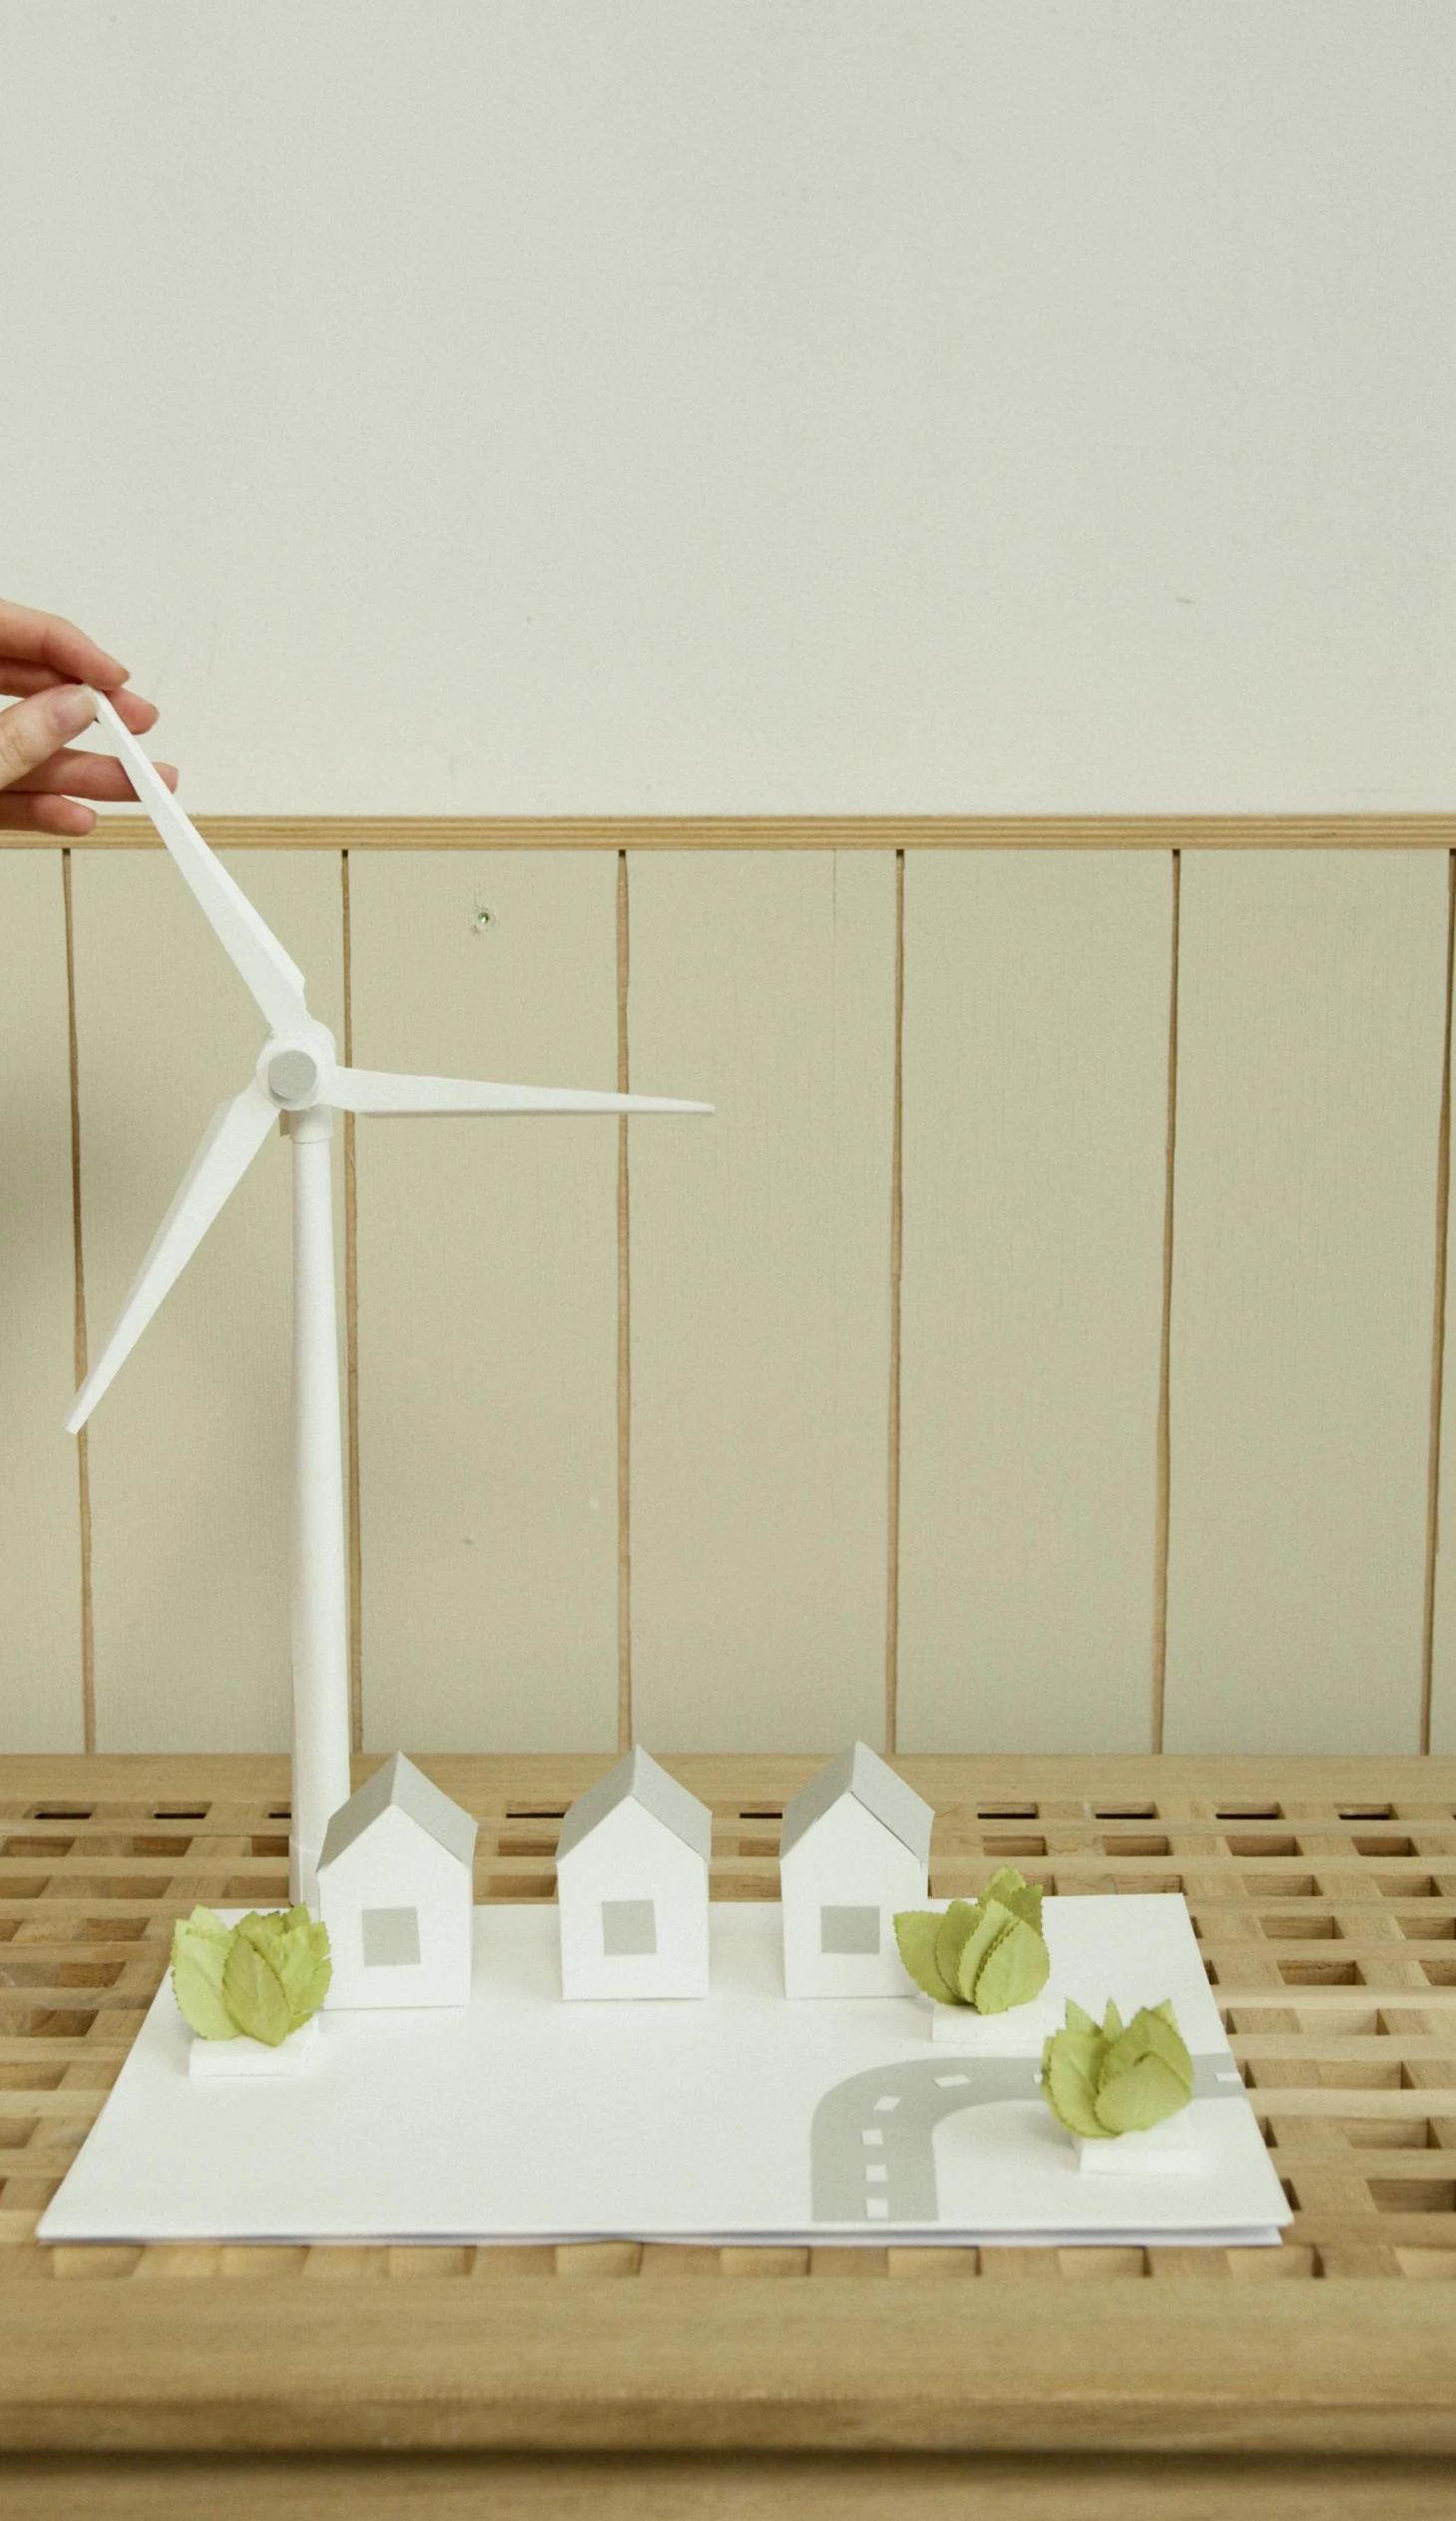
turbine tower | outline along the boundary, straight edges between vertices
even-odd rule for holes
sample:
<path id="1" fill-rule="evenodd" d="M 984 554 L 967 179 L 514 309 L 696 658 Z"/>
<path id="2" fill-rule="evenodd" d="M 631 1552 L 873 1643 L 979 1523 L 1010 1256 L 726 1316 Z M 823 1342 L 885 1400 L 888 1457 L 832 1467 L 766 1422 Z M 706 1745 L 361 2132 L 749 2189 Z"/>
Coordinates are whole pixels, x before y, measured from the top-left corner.
<path id="1" fill-rule="evenodd" d="M 156 829 L 269 1027 L 250 1080 L 215 1113 L 98 1359 L 77 1395 L 66 1427 L 79 1432 L 276 1123 L 292 1145 L 293 1290 L 291 1652 L 293 1705 L 290 1896 L 316 1906 L 316 1865 L 328 1819 L 350 1792 L 347 1597 L 332 1226 L 331 1151 L 334 1111 L 383 1116 L 709 1113 L 711 1105 L 638 1096 L 370 1072 L 339 1064 L 331 1031 L 307 1012 L 303 976 L 180 806 L 105 695 L 97 694 L 98 720 L 112 741 Z"/>

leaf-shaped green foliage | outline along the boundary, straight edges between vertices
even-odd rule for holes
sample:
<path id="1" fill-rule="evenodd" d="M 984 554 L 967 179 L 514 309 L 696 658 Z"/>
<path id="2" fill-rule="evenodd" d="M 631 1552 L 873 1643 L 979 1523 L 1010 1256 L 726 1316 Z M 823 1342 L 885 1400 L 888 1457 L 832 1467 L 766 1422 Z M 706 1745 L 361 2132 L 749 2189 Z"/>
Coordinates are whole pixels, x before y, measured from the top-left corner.
<path id="1" fill-rule="evenodd" d="M 1193 2076 L 1192 2060 L 1176 2026 L 1161 2009 L 1141 2009 L 1110 2046 L 1104 2072 L 1109 2077 L 1128 2071 L 1146 2055 L 1157 2057 L 1181 2080 L 1192 2088 Z"/>
<path id="2" fill-rule="evenodd" d="M 1109 2046 L 1099 2077 L 1097 2108 L 1100 2121 L 1113 2135 L 1151 2128 L 1182 2109 L 1193 2096 L 1194 2072 L 1189 2052 L 1166 2008 L 1143 2009 Z"/>
<path id="3" fill-rule="evenodd" d="M 1193 2063 L 1178 2029 L 1171 2000 L 1139 2011 L 1125 2029 L 1115 2005 L 1109 2002 L 1101 2030 L 1069 1999 L 1066 2029 L 1047 2040 L 1043 2054 L 1042 2092 L 1057 2119 L 1074 2134 L 1087 2138 L 1108 2138 L 1152 2128 L 1182 2110 L 1193 2096 Z"/>
<path id="4" fill-rule="evenodd" d="M 1041 1884 L 1028 1883 L 1016 1868 L 1002 1867 L 995 1873 L 982 1896 L 983 1901 L 995 1900 L 1017 1917 L 1031 1925 L 1038 1934 L 1042 1931 L 1043 1888 Z"/>
<path id="5" fill-rule="evenodd" d="M 276 1912 L 248 1912 L 239 1923 L 235 1931 L 265 1959 L 272 1960 L 281 1939 L 283 1928 L 282 1915 Z"/>
<path id="6" fill-rule="evenodd" d="M 241 2031 L 270 2047 L 279 2046 L 290 2028 L 288 2005 L 278 1973 L 258 1943 L 240 1928 L 235 1937 L 224 1970 L 223 1991 L 228 2010 Z"/>
<path id="7" fill-rule="evenodd" d="M 1001 2013 L 1032 2000 L 1046 1984 L 1050 1969 L 1048 1949 L 1039 1932 L 1028 1921 L 1018 1918 L 999 1936 L 983 1962 L 975 1982 L 974 2003 L 982 2014 Z"/>
<path id="8" fill-rule="evenodd" d="M 935 1940 L 935 1961 L 941 1977 L 953 1993 L 958 1987 L 960 1960 L 965 1945 L 975 1930 L 979 1915 L 979 1904 L 963 1899 L 952 1901 L 940 1920 Z"/>
<path id="9" fill-rule="evenodd" d="M 327 1927 L 311 1918 L 305 1906 L 289 1911 L 276 1962 L 288 2008 L 290 2029 L 297 2029 L 319 2009 L 332 1978 Z"/>
<path id="10" fill-rule="evenodd" d="M 188 1920 L 179 1920 L 174 1930 L 171 1957 L 172 1984 L 179 2008 L 197 2035 L 214 2041 L 236 2038 L 238 2030 L 224 1999 L 222 1981 L 233 1934 L 209 1908 L 198 1906 Z"/>
<path id="11" fill-rule="evenodd" d="M 938 2002 L 951 2005 L 959 2000 L 941 1976 L 935 1957 L 937 1936 L 942 1920 L 939 1912 L 899 1912 L 894 1917 L 896 1940 L 903 1966 L 919 1988 Z"/>
<path id="12" fill-rule="evenodd" d="M 1150 2055 L 1099 2086 L 1096 2103 L 1097 2115 L 1103 2131 L 1112 2136 L 1151 2129 L 1185 2107 L 1192 2094 L 1162 2061 Z"/>
<path id="13" fill-rule="evenodd" d="M 211 1909 L 199 1907 L 174 1929 L 172 1975 L 177 2002 L 194 2031 L 208 2039 L 232 2039 L 243 2033 L 274 2047 L 318 2011 L 332 1976 L 327 1931 L 301 1904 L 285 1912 L 250 1912 L 235 1927 L 226 1926 Z"/>
<path id="14" fill-rule="evenodd" d="M 893 1921 L 903 1965 L 917 1986 L 939 2003 L 966 2004 L 979 2010 L 1000 2012 L 1028 2000 L 1046 1981 L 1050 1966 L 1041 1933 L 1042 1889 L 1028 1884 L 1014 1868 L 1000 1868 L 978 1901 L 953 1900 L 944 1912 L 900 1912 Z M 989 1980 L 984 1979 L 986 1963 L 1003 1941 L 1015 1934 L 1014 1947 Z M 991 2002 L 982 2002 L 983 1982 Z"/>
<path id="15" fill-rule="evenodd" d="M 1056 2117 L 1073 2135 L 1096 2139 L 1105 2133 L 1098 2120 L 1096 2106 L 1096 2077 L 1103 2046 L 1102 2035 L 1094 2026 L 1084 2030 L 1069 2027 L 1051 2036 L 1044 2045 L 1042 2064 L 1042 2093 Z"/>
<path id="16" fill-rule="evenodd" d="M 1028 1883 L 1013 1867 L 999 1868 L 978 1901 L 953 1900 L 944 1912 L 902 1912 L 893 1920 L 901 1958 L 911 1979 L 937 2002 L 965 2004 L 985 2012 L 1000 2012 L 1030 1999 L 1046 1981 L 1050 1966 L 1041 1932 L 1042 1888 Z M 987 1963 L 1003 1942 L 1014 1937 L 1013 1947 L 988 1981 L 985 1975 Z M 982 1986 L 988 1990 L 990 2002 L 983 2002 Z"/>
<path id="17" fill-rule="evenodd" d="M 1012 1912 L 988 1894 L 976 1906 L 973 1927 L 961 1950 L 956 1983 L 961 2000 L 979 2008 L 978 1984 L 985 1962 L 996 1944 L 1017 1922 Z"/>

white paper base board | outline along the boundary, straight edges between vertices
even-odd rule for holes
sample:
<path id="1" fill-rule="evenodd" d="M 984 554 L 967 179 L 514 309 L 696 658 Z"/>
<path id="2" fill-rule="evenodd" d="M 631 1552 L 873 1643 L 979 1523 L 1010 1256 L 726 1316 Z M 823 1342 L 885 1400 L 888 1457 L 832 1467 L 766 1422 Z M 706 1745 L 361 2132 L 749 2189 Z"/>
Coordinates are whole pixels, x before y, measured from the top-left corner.
<path id="1" fill-rule="evenodd" d="M 1196 2179 L 1089 2179 L 1038 2093 L 1039 2032 L 1019 2056 L 961 2057 L 927 2040 L 921 1998 L 785 2001 L 778 1907 L 726 1902 L 712 1908 L 712 1996 L 706 2002 L 561 2002 L 555 1907 L 504 1904 L 476 1910 L 473 2002 L 461 2011 L 324 2012 L 313 2071 L 294 2081 L 194 2080 L 188 2074 L 189 2033 L 165 1979 L 115 2088 L 38 2231 L 41 2242 L 554 2242 L 606 2237 L 713 2242 L 1271 2243 L 1290 2216 L 1223 2036 L 1182 1896 L 1049 1898 L 1043 1910 L 1058 2014 L 1068 1993 L 1099 2018 L 1110 1995 L 1124 2011 L 1171 1996 L 1199 2074 L 1189 2116 L 1203 2165 Z"/>

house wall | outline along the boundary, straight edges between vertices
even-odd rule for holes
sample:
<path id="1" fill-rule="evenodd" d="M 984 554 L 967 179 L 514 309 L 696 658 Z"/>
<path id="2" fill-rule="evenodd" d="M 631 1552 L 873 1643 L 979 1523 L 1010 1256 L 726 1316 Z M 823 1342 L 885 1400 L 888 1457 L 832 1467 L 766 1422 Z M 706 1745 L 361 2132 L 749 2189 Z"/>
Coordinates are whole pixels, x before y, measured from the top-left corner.
<path id="1" fill-rule="evenodd" d="M 386 1811 L 329 1865 L 320 1882 L 320 1909 L 330 1934 L 333 1968 L 328 2003 L 338 2007 L 420 2003 L 457 2004 L 468 2000 L 472 1968 L 473 1913 L 471 1871 L 400 1811 Z M 418 1909 L 419 1967 L 364 1966 L 361 1925 L 364 1909 Z"/>
<path id="2" fill-rule="evenodd" d="M 706 1865 L 692 1848 L 634 1803 L 618 1805 L 558 1866 L 563 1992 L 569 1996 L 643 1997 L 706 1994 L 708 1959 L 708 1886 Z M 656 1949 L 653 1954 L 604 1956 L 601 1906 L 607 1901 L 653 1901 Z"/>
<path id="3" fill-rule="evenodd" d="M 129 657 L 197 808 L 296 842 L 232 860 L 361 1058 L 716 1096 L 713 1124 L 610 1129 L 359 1128 L 347 1218 L 357 1733 L 370 1748 L 835 1748 L 1449 1749 L 1456 1740 L 1456 1615 L 1443 1344 L 1448 848 L 1258 848 L 1123 847 L 1129 815 L 1418 814 L 1452 808 L 1453 18 L 1441 0 L 1245 0 L 1172 13 L 1151 0 L 809 0 L 385 6 L 7 5 L 0 126 L 14 214 L 7 304 L 26 375 L 4 406 L 6 593 L 74 612 Z M 214 1104 L 251 1062 L 256 1028 L 190 902 L 157 856 L 0 853 L 6 1180 L 0 1331 L 0 1745 L 266 1749 L 286 1735 L 286 1166 L 268 1148 L 94 1422 L 83 1488 L 60 1426 L 84 1334 L 94 1350 Z M 398 841 L 440 840 L 439 815 L 1112 815 L 1095 848 L 836 847 L 653 848 L 353 849 L 310 816 L 398 815 Z M 66 96 L 65 181 L 35 99 Z"/>
<path id="4" fill-rule="evenodd" d="M 892 1923 L 896 1911 L 923 1905 L 927 1895 L 927 1868 L 854 1797 L 846 1796 L 824 1813 L 782 1859 L 784 1986 L 790 1998 L 904 1991 L 905 1982 Z M 821 1909 L 826 1904 L 879 1909 L 879 1947 L 876 1955 L 822 1952 Z"/>

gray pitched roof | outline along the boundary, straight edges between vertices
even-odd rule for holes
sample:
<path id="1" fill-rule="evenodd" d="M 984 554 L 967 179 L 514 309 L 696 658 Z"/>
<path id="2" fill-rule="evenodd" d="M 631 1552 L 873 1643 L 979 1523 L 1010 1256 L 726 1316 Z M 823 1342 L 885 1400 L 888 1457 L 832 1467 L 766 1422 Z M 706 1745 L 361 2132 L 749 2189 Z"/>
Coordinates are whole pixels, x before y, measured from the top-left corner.
<path id="1" fill-rule="evenodd" d="M 780 1859 L 841 1796 L 848 1792 L 888 1828 L 919 1860 L 928 1862 L 934 1810 L 868 1747 L 858 1741 L 819 1771 L 785 1807 L 781 1829 Z"/>
<path id="2" fill-rule="evenodd" d="M 477 1829 L 476 1821 L 399 1753 L 394 1755 L 330 1817 L 319 1859 L 320 1868 L 330 1863 L 391 1805 L 403 1811 L 449 1852 L 468 1865 L 472 1863 Z"/>
<path id="3" fill-rule="evenodd" d="M 557 1851 L 558 1860 L 572 1850 L 616 1807 L 632 1797 L 707 1861 L 711 1851 L 711 1811 L 674 1778 L 640 1747 L 636 1747 L 569 1807 L 560 1832 Z"/>

